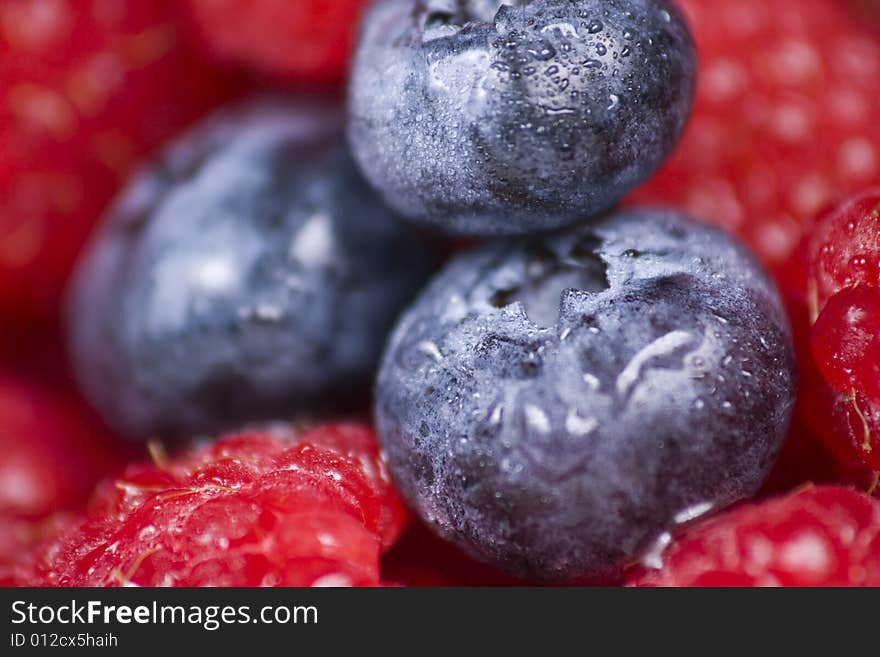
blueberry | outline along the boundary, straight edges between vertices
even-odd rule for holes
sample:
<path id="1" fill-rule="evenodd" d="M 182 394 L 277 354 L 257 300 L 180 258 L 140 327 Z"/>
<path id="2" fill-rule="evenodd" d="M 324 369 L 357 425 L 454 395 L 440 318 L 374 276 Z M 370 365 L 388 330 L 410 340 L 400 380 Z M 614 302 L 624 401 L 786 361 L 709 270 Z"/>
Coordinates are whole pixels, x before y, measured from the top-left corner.
<path id="1" fill-rule="evenodd" d="M 755 493 L 766 476 L 786 434 L 795 395 L 794 349 L 778 293 L 748 252 L 723 233 L 670 212 L 634 209 L 603 219 L 591 226 L 549 236 L 497 242 L 457 257 L 433 280 L 395 328 L 380 369 L 375 410 L 379 435 L 400 490 L 425 521 L 479 558 L 521 576 L 550 581 L 591 581 L 614 579 L 624 564 L 645 554 L 672 526 Z"/>
<path id="2" fill-rule="evenodd" d="M 219 431 L 266 419 L 286 419 L 299 410 L 340 406 L 366 393 L 385 339 L 397 316 L 432 271 L 438 257 L 394 216 L 361 178 L 345 149 L 341 113 L 322 102 L 273 100 L 229 110 L 203 124 L 173 146 L 159 162 L 136 179 L 119 200 L 79 266 L 69 308 L 69 333 L 77 377 L 88 396 L 113 426 L 131 435 L 172 437 Z"/>
<path id="3" fill-rule="evenodd" d="M 680 137 L 691 109 L 696 67 L 694 47 L 684 21 L 670 2 L 659 0 L 378 0 L 366 17 L 353 72 L 350 95 L 349 135 L 355 156 L 370 181 L 400 213 L 412 219 L 455 234 L 515 235 L 572 225 L 609 208 L 662 164 Z"/>

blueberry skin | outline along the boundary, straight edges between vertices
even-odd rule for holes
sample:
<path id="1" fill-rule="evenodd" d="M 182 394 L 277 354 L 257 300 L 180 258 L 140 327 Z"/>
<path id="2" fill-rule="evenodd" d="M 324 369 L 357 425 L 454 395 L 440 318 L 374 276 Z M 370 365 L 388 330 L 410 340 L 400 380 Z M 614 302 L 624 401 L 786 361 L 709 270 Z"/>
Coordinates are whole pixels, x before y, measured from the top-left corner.
<path id="1" fill-rule="evenodd" d="M 350 87 L 349 136 L 355 157 L 369 180 L 402 215 L 454 235 L 519 235 L 576 224 L 606 210 L 659 168 L 677 143 L 690 113 L 697 66 L 692 39 L 681 16 L 671 3 L 655 0 L 378 0 L 365 18 Z"/>
<path id="2" fill-rule="evenodd" d="M 400 491 L 425 521 L 476 557 L 524 578 L 560 582 L 614 581 L 625 564 L 646 554 L 661 536 L 682 522 L 755 493 L 765 478 L 786 435 L 795 397 L 795 367 L 791 338 L 778 293 L 749 254 L 722 232 L 666 211 L 633 210 L 605 218 L 594 225 L 551 236 L 491 244 L 455 258 L 425 290 L 395 328 L 380 369 L 375 410 L 378 434 Z"/>
<path id="3" fill-rule="evenodd" d="M 341 112 L 320 101 L 264 101 L 212 117 L 173 146 L 158 163 L 137 177 L 119 199 L 78 268 L 69 305 L 69 336 L 76 374 L 83 390 L 112 427 L 135 437 L 170 437 L 216 433 L 256 421 L 291 418 L 297 411 L 341 407 L 366 394 L 385 340 L 397 316 L 436 267 L 437 255 L 388 210 L 360 176 L 345 149 Z"/>

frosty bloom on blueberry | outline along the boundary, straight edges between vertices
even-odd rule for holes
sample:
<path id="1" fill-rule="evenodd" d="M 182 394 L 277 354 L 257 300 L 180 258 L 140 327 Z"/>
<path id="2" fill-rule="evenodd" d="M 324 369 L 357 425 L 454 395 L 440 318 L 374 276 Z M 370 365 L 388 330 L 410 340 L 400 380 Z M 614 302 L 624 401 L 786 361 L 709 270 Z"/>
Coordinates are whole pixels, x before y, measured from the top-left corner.
<path id="1" fill-rule="evenodd" d="M 368 179 L 401 214 L 453 234 L 512 235 L 571 225 L 606 210 L 658 168 L 676 144 L 690 112 L 696 69 L 694 48 L 686 26 L 672 3 L 658 0 L 378 0 L 365 18 L 350 87 L 349 135 L 354 154 Z"/>
<path id="2" fill-rule="evenodd" d="M 80 265 L 70 305 L 70 339 L 78 377 L 84 390 L 113 426 L 141 437 L 214 432 L 265 419 L 285 419 L 301 409 L 310 412 L 364 396 L 387 334 L 399 312 L 426 279 L 436 261 L 435 254 L 390 213 L 360 177 L 342 145 L 341 118 L 334 108 L 315 102 L 289 103 L 278 101 L 226 113 L 212 119 L 176 144 L 162 161 L 137 179 L 123 196 Z"/>
<path id="3" fill-rule="evenodd" d="M 766 476 L 788 429 L 795 393 L 794 355 L 788 326 L 777 292 L 748 252 L 723 233 L 670 212 L 637 210 L 606 217 L 592 226 L 545 237 L 493 243 L 455 258 L 398 323 L 384 358 L 377 385 L 376 416 L 378 434 L 401 492 L 428 523 L 476 556 L 524 577 L 567 582 L 614 578 L 626 563 L 640 556 L 660 534 L 696 516 L 754 494 Z"/>

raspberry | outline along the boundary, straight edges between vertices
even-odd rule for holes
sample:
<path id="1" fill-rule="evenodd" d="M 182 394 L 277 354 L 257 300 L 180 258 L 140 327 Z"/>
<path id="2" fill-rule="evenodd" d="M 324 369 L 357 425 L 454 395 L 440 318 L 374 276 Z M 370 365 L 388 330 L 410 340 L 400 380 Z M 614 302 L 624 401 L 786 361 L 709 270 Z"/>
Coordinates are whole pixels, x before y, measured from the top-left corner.
<path id="1" fill-rule="evenodd" d="M 808 262 L 808 287 L 811 316 L 815 318 L 831 297 L 845 288 L 855 286 L 880 286 L 880 187 L 857 194 L 822 214 L 818 219 L 806 247 Z"/>
<path id="2" fill-rule="evenodd" d="M 0 155 L 0 315 L 24 320 L 56 313 L 60 294 L 75 257 L 97 217 L 140 157 L 234 91 L 229 77 L 207 70 L 201 58 L 181 38 L 174 20 L 175 1 L 126 2 L 122 0 L 4 0 L 0 5 L 0 142 L 3 146 Z"/>
<path id="3" fill-rule="evenodd" d="M 812 347 L 815 360 L 827 381 L 839 392 L 859 391 L 875 404 L 880 402 L 880 288 L 865 286 L 844 289 L 829 300 L 815 323 L 812 334 Z"/>
<path id="4" fill-rule="evenodd" d="M 848 395 L 837 392 L 828 384 L 813 358 L 811 340 L 812 326 L 806 300 L 789 297 L 788 310 L 794 334 L 799 372 L 799 390 L 796 414 L 792 435 L 788 439 L 776 468 L 788 470 L 775 478 L 783 485 L 771 488 L 770 492 L 784 492 L 806 481 L 848 483 L 869 486 L 872 478 L 867 472 L 863 458 L 864 428 Z"/>
<path id="5" fill-rule="evenodd" d="M 861 464 L 880 473 L 880 408 L 869 400 L 860 392 L 854 392 L 848 395 L 835 392 L 824 380 L 814 381 L 810 388 L 805 388 L 805 399 L 803 405 L 807 421 L 831 449 L 840 465 L 847 469 L 857 470 Z"/>
<path id="6" fill-rule="evenodd" d="M 24 585 L 26 581 L 20 578 L 23 573 L 22 568 L 32 556 L 33 549 L 40 541 L 57 532 L 68 522 L 70 516 L 60 513 L 49 517 L 39 522 L 31 522 L 8 516 L 0 515 L 0 588 L 13 586 Z"/>
<path id="7" fill-rule="evenodd" d="M 750 243 L 781 278 L 786 276 L 785 266 L 816 213 L 837 198 L 880 181 L 880 124 L 875 119 L 874 100 L 880 93 L 880 43 L 875 32 L 856 19 L 845 4 L 836 0 L 800 0 L 794 12 L 790 3 L 759 0 L 680 0 L 679 4 L 691 20 L 700 55 L 701 69 L 696 109 L 682 144 L 660 174 L 634 195 L 637 201 L 674 204 L 736 231 Z"/>
<path id="8" fill-rule="evenodd" d="M 12 518 L 0 515 L 0 587 L 7 587 L 16 585 L 15 565 L 22 555 L 28 548 L 28 539 L 25 533 L 26 524 Z"/>
<path id="9" fill-rule="evenodd" d="M 658 571 L 634 574 L 629 583 L 642 586 L 880 586 L 880 502 L 844 487 L 827 486 L 804 489 L 797 493 L 756 504 L 746 505 L 697 525 L 672 544 L 664 554 L 664 566 Z"/>
<path id="10" fill-rule="evenodd" d="M 798 252 L 806 264 L 806 298 L 796 324 L 813 325 L 808 329 L 810 349 L 799 353 L 802 375 L 802 397 L 801 410 L 807 421 L 834 452 L 839 461 L 851 469 L 857 462 L 880 471 L 880 344 L 876 335 L 880 327 L 880 211 L 880 189 L 871 189 L 849 199 L 825 212 L 818 218 L 814 231 Z"/>
<path id="11" fill-rule="evenodd" d="M 86 500 L 97 481 L 122 465 L 125 453 L 79 402 L 70 395 L 9 372 L 0 372 L 0 515 L 18 519 L 39 519 L 59 510 L 75 509 Z"/>
<path id="12" fill-rule="evenodd" d="M 132 584 L 151 586 L 375 585 L 379 583 L 379 555 L 396 540 L 406 516 L 391 486 L 370 431 L 359 424 L 335 424 L 299 433 L 285 429 L 229 436 L 212 445 L 196 449 L 171 460 L 156 458 L 156 463 L 130 466 L 121 478 L 105 483 L 96 493 L 87 512 L 53 538 L 38 546 L 33 572 L 21 579 L 32 585 L 105 586 Z"/>
<path id="13" fill-rule="evenodd" d="M 356 24 L 366 0 L 256 0 L 187 0 L 187 7 L 205 48 L 220 60 L 245 66 L 257 72 L 301 83 L 339 83 L 346 73 L 351 53 Z"/>

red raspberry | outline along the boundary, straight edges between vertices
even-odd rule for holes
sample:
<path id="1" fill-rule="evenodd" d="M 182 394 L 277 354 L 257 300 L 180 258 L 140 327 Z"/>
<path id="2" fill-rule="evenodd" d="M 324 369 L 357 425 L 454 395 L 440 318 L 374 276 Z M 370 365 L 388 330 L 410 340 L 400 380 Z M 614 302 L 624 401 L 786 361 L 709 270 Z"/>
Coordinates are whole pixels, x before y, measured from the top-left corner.
<path id="1" fill-rule="evenodd" d="M 346 73 L 351 55 L 356 25 L 366 0 L 187 0 L 192 19 L 207 50 L 220 60 L 246 66 L 257 72 L 301 83 L 339 83 Z"/>
<path id="2" fill-rule="evenodd" d="M 23 584 L 21 568 L 30 558 L 36 545 L 42 540 L 59 532 L 69 520 L 69 516 L 65 514 L 57 514 L 38 522 L 31 522 L 7 516 L 0 515 L 0 587 L 9 587 Z"/>
<path id="3" fill-rule="evenodd" d="M 811 344 L 812 327 L 806 302 L 789 298 L 789 315 L 792 321 L 799 369 L 799 393 L 794 430 L 815 434 L 832 453 L 825 455 L 826 462 L 812 472 L 808 470 L 803 472 L 804 476 L 797 479 L 788 478 L 786 490 L 805 481 L 832 481 L 870 485 L 871 477 L 865 471 L 865 439 L 864 425 L 859 417 L 862 407 L 853 404 L 851 395 L 838 392 L 830 386 L 820 371 L 812 355 Z M 788 460 L 795 474 L 804 463 Z M 783 448 L 783 455 L 792 451 L 795 446 L 791 441 Z M 862 415 L 867 420 L 871 419 L 872 413 Z M 797 449 L 791 457 L 798 459 Z M 821 452 L 816 457 L 822 458 Z"/>
<path id="4" fill-rule="evenodd" d="M 123 465 L 125 454 L 123 449 L 79 402 L 66 393 L 57 391 L 6 372 L 0 372 L 0 517 L 38 519 L 60 510 L 76 509 L 85 502 L 97 481 Z"/>
<path id="5" fill-rule="evenodd" d="M 858 194 L 822 214 L 817 221 L 806 247 L 808 262 L 808 285 L 811 316 L 815 319 L 831 297 L 845 288 L 855 286 L 880 286 L 880 187 Z"/>
<path id="6" fill-rule="evenodd" d="M 200 58 L 180 38 L 173 0 L 128 1 L 124 0 L 3 0 L 0 4 L 0 274 L 0 314 L 8 321 L 55 313 L 69 271 L 94 222 L 138 159 L 232 93 L 229 77 L 207 69 Z"/>
<path id="7" fill-rule="evenodd" d="M 33 585 L 106 586 L 133 584 L 148 586 L 247 586 L 378 585 L 380 552 L 391 546 L 401 530 L 406 517 L 378 454 L 372 432 L 358 424 L 326 425 L 298 435 L 288 430 L 231 436 L 166 462 L 130 467 L 121 478 L 104 484 L 95 494 L 88 512 L 56 537 L 39 546 L 33 573 L 19 579 Z"/>
<path id="8" fill-rule="evenodd" d="M 880 472 L 880 338 L 876 338 L 880 325 L 880 188 L 859 194 L 820 215 L 812 234 L 799 251 L 805 261 L 808 315 L 804 310 L 794 323 L 813 324 L 808 330 L 810 349 L 799 354 L 802 382 L 801 409 L 808 423 L 832 449 L 840 462 L 849 469 L 858 461 Z"/>
<path id="9" fill-rule="evenodd" d="M 696 525 L 668 548 L 663 556 L 664 564 L 661 570 L 634 574 L 629 583 L 643 586 L 880 586 L 880 502 L 847 488 L 828 486 L 805 489 L 797 493 L 756 504 L 745 505 Z"/>
<path id="10" fill-rule="evenodd" d="M 813 362 L 810 341 L 812 329 L 805 299 L 789 296 L 785 300 L 792 331 L 798 369 L 798 392 L 796 410 L 788 436 L 770 476 L 760 492 L 760 497 L 785 493 L 808 481 L 816 483 L 854 483 L 848 478 L 841 480 L 839 471 L 841 467 L 852 468 L 864 468 L 852 449 L 845 450 L 845 458 L 836 454 L 826 442 L 812 421 L 817 403 L 825 404 L 823 395 L 829 388 Z"/>
<path id="11" fill-rule="evenodd" d="M 0 587 L 7 587 L 16 585 L 15 570 L 15 564 L 21 559 L 21 555 L 29 549 L 29 541 L 26 532 L 28 525 L 22 521 L 0 515 Z"/>
<path id="12" fill-rule="evenodd" d="M 826 380 L 838 391 L 844 393 L 862 393 L 873 403 L 880 404 L 880 289 L 872 286 L 860 286 L 845 289 L 830 298 L 814 325 L 812 335 L 812 349 L 815 360 Z"/>
<path id="13" fill-rule="evenodd" d="M 838 462 L 846 470 L 858 472 L 860 464 L 880 473 L 880 407 L 872 403 L 859 391 L 848 395 L 837 393 L 825 381 L 819 381 L 812 389 L 805 392 L 806 399 L 804 405 L 807 421 L 833 451 Z M 876 481 L 870 485 L 876 487 Z"/>
<path id="14" fill-rule="evenodd" d="M 880 39 L 839 0 L 800 0 L 794 10 L 791 3 L 760 0 L 678 0 L 693 26 L 702 66 L 694 115 L 683 142 L 665 168 L 634 196 L 637 201 L 677 205 L 735 231 L 748 241 L 781 278 L 786 264 L 816 213 L 832 201 L 880 181 L 880 122 L 876 121 L 875 100 L 880 94 Z"/>

